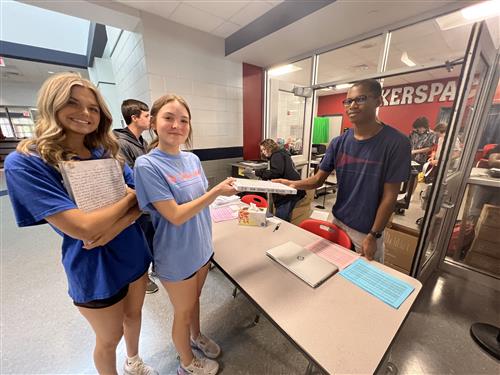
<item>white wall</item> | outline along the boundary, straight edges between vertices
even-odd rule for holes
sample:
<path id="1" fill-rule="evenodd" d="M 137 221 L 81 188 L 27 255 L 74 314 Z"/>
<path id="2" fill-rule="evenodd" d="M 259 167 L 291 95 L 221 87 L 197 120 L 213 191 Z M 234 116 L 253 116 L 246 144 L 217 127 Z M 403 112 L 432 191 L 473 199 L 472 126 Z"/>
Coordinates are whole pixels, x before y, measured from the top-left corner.
<path id="1" fill-rule="evenodd" d="M 120 105 L 123 100 L 132 98 L 143 101 L 150 106 L 151 99 L 146 66 L 146 62 L 143 44 L 143 37 L 139 29 L 135 32 L 125 31 L 124 30 L 119 40 L 111 57 L 111 62 L 116 86 L 117 98 Z"/>
<path id="2" fill-rule="evenodd" d="M 6 82 L 3 79 L 0 83 L 0 105 L 23 106 L 30 106 L 32 107 L 36 106 L 37 95 L 39 90 L 41 86 L 41 83 L 23 82 Z"/>
<path id="3" fill-rule="evenodd" d="M 113 120 L 113 128 L 123 128 L 125 125 L 121 112 L 121 101 L 118 95 L 112 63 L 110 59 L 106 58 L 95 58 L 93 66 L 88 68 L 89 78 L 99 89 L 105 100 L 111 112 Z"/>
<path id="4" fill-rule="evenodd" d="M 143 38 L 151 102 L 167 93 L 175 93 L 181 95 L 188 101 L 193 117 L 193 149 L 243 146 L 242 107 L 242 64 L 230 61 L 224 57 L 224 39 L 148 14 L 143 13 L 142 18 Z"/>

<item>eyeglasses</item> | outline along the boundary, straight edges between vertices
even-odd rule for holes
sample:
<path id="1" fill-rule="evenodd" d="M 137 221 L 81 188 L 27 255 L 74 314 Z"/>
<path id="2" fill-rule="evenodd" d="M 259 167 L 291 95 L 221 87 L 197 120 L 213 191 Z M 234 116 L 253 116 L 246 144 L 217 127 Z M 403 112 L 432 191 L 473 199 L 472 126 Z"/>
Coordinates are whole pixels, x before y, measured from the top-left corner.
<path id="1" fill-rule="evenodd" d="M 366 103 L 368 96 L 366 95 L 360 95 L 354 98 L 347 98 L 342 101 L 342 102 L 345 107 L 349 107 L 354 102 L 359 105 L 362 104 Z"/>

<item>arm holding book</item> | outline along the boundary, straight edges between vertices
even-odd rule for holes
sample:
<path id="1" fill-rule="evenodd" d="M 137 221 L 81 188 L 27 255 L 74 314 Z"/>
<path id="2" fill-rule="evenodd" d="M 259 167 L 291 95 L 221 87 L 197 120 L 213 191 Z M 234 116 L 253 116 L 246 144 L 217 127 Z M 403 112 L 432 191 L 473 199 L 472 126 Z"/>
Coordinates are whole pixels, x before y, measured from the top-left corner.
<path id="1" fill-rule="evenodd" d="M 183 224 L 209 205 L 220 195 L 229 196 L 236 194 L 237 192 L 232 185 L 234 179 L 228 178 L 217 185 L 209 191 L 198 198 L 182 204 L 178 204 L 174 199 L 159 201 L 153 203 L 156 210 L 166 219 L 175 225 L 181 225 Z"/>
<path id="2" fill-rule="evenodd" d="M 137 204 L 136 196 L 134 190 L 127 188 L 127 194 L 117 202 L 108 206 L 104 207 L 88 212 L 78 209 L 72 209 L 60 212 L 45 218 L 48 222 L 71 237 L 85 241 L 91 241 L 100 236 L 107 231 L 129 211 L 133 207 Z"/>
<path id="3" fill-rule="evenodd" d="M 103 232 L 90 241 L 84 242 L 84 248 L 88 250 L 105 245 L 112 240 L 125 229 L 133 223 L 142 215 L 142 210 L 141 212 L 137 204 L 128 210 L 126 214 L 118 219 L 108 230 Z"/>
<path id="4" fill-rule="evenodd" d="M 323 184 L 331 173 L 319 169 L 316 174 L 308 178 L 296 181 L 284 179 L 273 179 L 272 182 L 282 183 L 283 184 L 289 186 L 298 190 L 306 190 L 315 189 L 323 185 Z"/>

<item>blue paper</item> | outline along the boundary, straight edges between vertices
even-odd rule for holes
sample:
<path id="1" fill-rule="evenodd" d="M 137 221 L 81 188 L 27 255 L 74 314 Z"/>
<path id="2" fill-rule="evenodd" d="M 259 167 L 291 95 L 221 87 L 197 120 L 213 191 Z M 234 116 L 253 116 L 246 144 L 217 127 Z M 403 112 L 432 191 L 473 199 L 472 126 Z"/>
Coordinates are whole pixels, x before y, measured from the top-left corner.
<path id="1" fill-rule="evenodd" d="M 358 259 L 340 273 L 343 277 L 389 305 L 397 309 L 413 291 L 414 287 L 405 282 L 398 279 L 386 273 L 362 259 Z"/>

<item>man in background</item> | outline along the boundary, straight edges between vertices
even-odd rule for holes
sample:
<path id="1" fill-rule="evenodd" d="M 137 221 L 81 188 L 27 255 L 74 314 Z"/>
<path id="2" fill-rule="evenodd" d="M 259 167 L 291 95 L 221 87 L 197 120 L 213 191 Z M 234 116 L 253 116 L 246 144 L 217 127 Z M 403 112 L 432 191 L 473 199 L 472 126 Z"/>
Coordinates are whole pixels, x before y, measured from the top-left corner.
<path id="1" fill-rule="evenodd" d="M 135 161 L 138 157 L 147 153 L 147 148 L 148 144 L 142 136 L 142 133 L 150 128 L 150 117 L 148 105 L 138 100 L 132 99 L 128 99 L 122 102 L 121 109 L 122 115 L 128 127 L 121 129 L 115 129 L 114 133 L 118 140 L 120 148 L 120 152 L 131 169 L 134 168 Z M 143 230 L 151 251 L 153 252 L 153 246 L 154 229 L 149 215 L 143 214 L 137 221 Z M 158 291 L 158 287 L 152 278 L 150 273 L 148 284 L 146 290 L 147 293 L 154 293 Z M 154 260 L 152 270 L 154 271 Z"/>
<path id="2" fill-rule="evenodd" d="M 376 113 L 378 107 L 382 104 L 381 85 L 375 80 L 364 80 L 355 83 L 349 90 L 343 104 L 353 127 L 332 140 L 315 175 L 306 179 L 298 181 L 279 179 L 274 181 L 283 183 L 294 188 L 306 190 L 320 187 L 334 169 L 337 176 L 338 191 L 336 201 L 332 211 L 334 218 L 333 223 L 337 225 L 349 235 L 356 251 L 370 260 L 384 261 L 383 231 L 394 209 L 401 183 L 408 180 L 410 173 L 411 148 L 409 139 L 397 130 L 379 120 Z"/>

